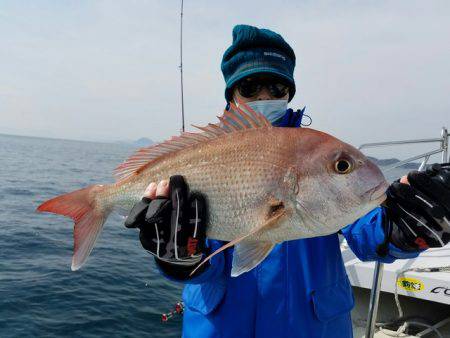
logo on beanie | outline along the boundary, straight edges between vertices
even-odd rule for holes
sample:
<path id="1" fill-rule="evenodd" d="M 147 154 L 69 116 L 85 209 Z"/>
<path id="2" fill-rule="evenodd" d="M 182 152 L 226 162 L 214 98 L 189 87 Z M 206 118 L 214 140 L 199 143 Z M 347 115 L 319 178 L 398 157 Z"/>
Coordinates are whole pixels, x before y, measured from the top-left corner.
<path id="1" fill-rule="evenodd" d="M 264 56 L 271 56 L 280 58 L 284 60 L 285 62 L 286 58 L 286 57 L 278 53 L 272 52 L 264 52 Z"/>

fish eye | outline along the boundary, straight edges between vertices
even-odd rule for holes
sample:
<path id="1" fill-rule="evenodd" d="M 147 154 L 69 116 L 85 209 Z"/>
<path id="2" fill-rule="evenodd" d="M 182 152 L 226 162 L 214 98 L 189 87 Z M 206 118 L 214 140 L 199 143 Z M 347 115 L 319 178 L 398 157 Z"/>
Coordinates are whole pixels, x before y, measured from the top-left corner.
<path id="1" fill-rule="evenodd" d="M 346 174 L 352 171 L 353 167 L 352 163 L 348 160 L 344 159 L 339 159 L 341 160 L 337 160 L 334 165 L 334 170 L 339 174 Z"/>

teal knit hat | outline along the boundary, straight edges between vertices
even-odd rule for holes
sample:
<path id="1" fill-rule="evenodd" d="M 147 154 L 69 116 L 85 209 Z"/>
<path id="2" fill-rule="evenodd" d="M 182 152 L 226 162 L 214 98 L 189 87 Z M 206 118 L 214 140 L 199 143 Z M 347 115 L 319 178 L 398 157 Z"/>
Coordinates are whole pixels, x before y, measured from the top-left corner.
<path id="1" fill-rule="evenodd" d="M 232 44 L 224 53 L 221 65 L 222 72 L 226 83 L 225 96 L 227 102 L 231 100 L 232 96 L 231 88 L 240 80 L 251 75 L 260 74 L 271 74 L 281 78 L 290 85 L 289 96 L 289 101 L 293 98 L 296 89 L 293 74 L 296 58 L 293 50 L 285 40 L 279 34 L 267 29 L 261 29 L 247 25 L 238 25 L 233 28 L 233 40 Z"/>

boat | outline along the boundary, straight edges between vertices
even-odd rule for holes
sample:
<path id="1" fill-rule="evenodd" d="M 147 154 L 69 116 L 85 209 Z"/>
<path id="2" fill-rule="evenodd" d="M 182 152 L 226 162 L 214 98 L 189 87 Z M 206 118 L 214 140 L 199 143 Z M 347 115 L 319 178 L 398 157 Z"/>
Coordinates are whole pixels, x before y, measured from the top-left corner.
<path id="1" fill-rule="evenodd" d="M 341 250 L 347 273 L 353 288 L 355 300 L 355 306 L 352 312 L 353 333 L 355 337 L 377 338 L 396 337 L 450 337 L 450 243 L 441 248 L 428 249 L 416 258 L 405 260 L 398 260 L 391 264 L 385 264 L 377 262 L 363 262 L 358 259 L 349 247 L 344 238 L 341 238 Z M 448 133 L 447 128 L 443 127 L 439 138 L 371 143 L 364 144 L 359 147 L 361 150 L 370 148 L 423 143 L 439 143 L 439 148 L 405 159 L 383 170 L 388 171 L 414 161 L 422 160 L 419 170 L 425 169 L 431 156 L 436 155 L 441 155 L 441 163 L 450 162 L 448 155 Z"/>

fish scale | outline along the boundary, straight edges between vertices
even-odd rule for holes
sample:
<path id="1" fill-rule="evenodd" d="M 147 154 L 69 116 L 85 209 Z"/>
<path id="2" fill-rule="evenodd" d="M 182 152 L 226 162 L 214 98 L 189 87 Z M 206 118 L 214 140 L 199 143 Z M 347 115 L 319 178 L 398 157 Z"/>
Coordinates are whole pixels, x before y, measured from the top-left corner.
<path id="1" fill-rule="evenodd" d="M 188 149 L 183 150 L 178 159 L 172 162 L 166 161 L 151 167 L 128 183 L 134 189 L 122 189 L 113 197 L 118 205 L 129 207 L 138 201 L 142 196 L 143 191 L 150 182 L 159 181 L 176 174 L 183 175 L 191 190 L 200 191 L 207 196 L 210 215 L 210 223 L 206 236 L 223 240 L 231 240 L 247 231 L 255 226 L 254 222 L 258 221 L 261 217 L 251 217 L 247 215 L 268 195 L 274 185 L 280 180 L 279 167 L 283 161 L 282 156 L 283 152 L 270 151 L 274 146 L 267 137 L 260 141 L 261 134 L 248 135 L 248 140 L 244 142 L 232 139 L 225 144 L 217 140 L 219 150 L 214 149 L 215 144 L 209 144 L 195 151 Z M 273 154 L 272 158 L 266 157 L 264 162 L 259 160 L 260 154 L 252 152 L 254 142 L 266 143 L 267 154 Z M 211 151 L 217 152 L 216 156 L 206 165 L 199 164 L 204 160 L 204 154 Z M 289 137 L 285 134 L 280 134 L 284 139 Z M 190 167 L 186 169 L 186 163 L 190 163 Z M 274 166 L 272 162 L 278 165 Z"/>

